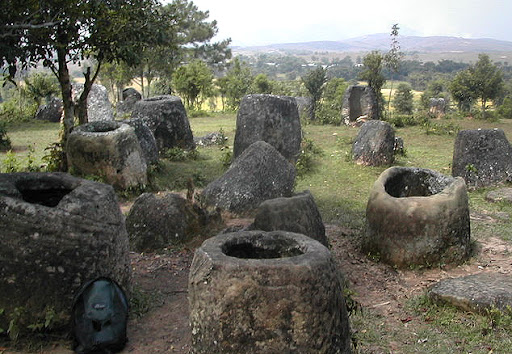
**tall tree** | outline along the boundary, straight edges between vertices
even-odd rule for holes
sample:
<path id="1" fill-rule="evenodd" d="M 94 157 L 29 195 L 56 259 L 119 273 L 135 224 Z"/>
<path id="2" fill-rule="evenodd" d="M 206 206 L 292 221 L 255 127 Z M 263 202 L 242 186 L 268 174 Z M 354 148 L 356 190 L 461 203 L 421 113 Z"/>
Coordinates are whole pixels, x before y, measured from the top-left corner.
<path id="1" fill-rule="evenodd" d="M 400 83 L 397 88 L 394 99 L 393 104 L 395 110 L 399 113 L 408 114 L 412 114 L 413 110 L 413 95 L 410 84 L 406 83 Z"/>
<path id="2" fill-rule="evenodd" d="M 185 100 L 188 108 L 196 109 L 200 110 L 203 102 L 201 98 L 209 96 L 213 87 L 213 74 L 210 68 L 202 61 L 196 59 L 186 65 L 179 67 L 176 71 L 174 77 L 174 86 L 176 90 Z"/>
<path id="3" fill-rule="evenodd" d="M 381 91 L 382 87 L 386 80 L 382 73 L 383 59 L 383 55 L 378 51 L 372 51 L 363 58 L 363 63 L 364 69 L 359 73 L 359 78 L 368 82 L 368 86 L 372 88 L 377 96 L 378 102 L 378 116 L 381 116 L 382 105 L 384 101 Z"/>
<path id="4" fill-rule="evenodd" d="M 68 135 L 74 124 L 75 114 L 81 123 L 87 122 L 87 97 L 104 61 L 122 60 L 131 65 L 139 63 L 139 54 L 146 46 L 158 43 L 161 38 L 159 34 L 164 23 L 157 13 L 157 3 L 153 0 L 79 0 L 75 1 L 63 0 L 20 0 L 16 2 L 9 0 L 7 6 L 2 9 L 8 20 L 1 28 L 0 37 L 7 36 L 11 45 L 15 45 L 15 50 L 7 50 L 2 46 L 1 58 L 10 67 L 10 74 L 15 73 L 17 65 L 26 66 L 40 61 L 53 72 L 59 81 L 63 101 L 64 115 L 64 132 L 61 145 L 65 148 Z M 87 58 L 92 59 L 98 64 L 94 68 L 88 67 L 84 70 L 84 89 L 77 101 L 73 100 L 71 79 L 68 64 L 78 63 Z"/>
<path id="5" fill-rule="evenodd" d="M 302 79 L 304 85 L 308 91 L 312 99 L 311 110 L 311 119 L 314 120 L 316 119 L 315 111 L 322 96 L 324 85 L 327 81 L 326 70 L 320 66 L 306 74 Z"/>
<path id="6" fill-rule="evenodd" d="M 476 99 L 480 99 L 482 112 L 484 118 L 488 101 L 498 98 L 503 88 L 503 75 L 500 69 L 492 62 L 487 54 L 480 54 L 477 63 L 471 65 L 468 69 L 458 72 L 454 79 L 450 82 L 450 92 L 459 105 L 459 109 L 468 110 Z"/>
<path id="7" fill-rule="evenodd" d="M 398 72 L 403 54 L 400 50 L 400 46 L 398 40 L 399 28 L 398 24 L 394 24 L 390 33 L 391 39 L 391 43 L 389 52 L 385 56 L 385 62 L 386 66 L 391 72 L 391 86 L 388 99 L 388 106 L 387 110 L 390 111 L 389 107 L 391 100 L 393 88 L 393 83 L 394 75 Z"/>
<path id="8" fill-rule="evenodd" d="M 478 60 L 473 67 L 469 69 L 472 74 L 474 79 L 477 83 L 476 88 L 476 95 L 481 101 L 481 107 L 483 115 L 485 116 L 485 111 L 489 100 L 495 100 L 503 89 L 503 72 L 494 64 L 493 64 L 487 54 L 479 54 Z"/>
<path id="9" fill-rule="evenodd" d="M 161 14 L 169 20 L 169 25 L 162 35 L 167 39 L 163 45 L 148 47 L 141 54 L 143 59 L 138 71 L 141 87 L 146 86 L 142 94 L 148 98 L 152 81 L 158 77 L 170 83 L 172 79 L 172 75 L 181 64 L 190 62 L 198 58 L 213 68 L 223 67 L 227 59 L 231 58 L 230 39 L 212 43 L 211 41 L 218 32 L 217 22 L 215 20 L 209 21 L 209 11 L 201 11 L 192 1 L 184 0 L 175 0 L 161 8 Z"/>
<path id="10" fill-rule="evenodd" d="M 477 98 L 477 94 L 476 89 L 477 84 L 474 78 L 469 70 L 464 70 L 457 73 L 453 80 L 449 83 L 449 91 L 453 98 L 457 103 L 459 110 L 467 112 L 471 110 L 471 107 Z"/>
<path id="11" fill-rule="evenodd" d="M 220 87 L 221 92 L 226 96 L 226 103 L 229 108 L 234 110 L 237 109 L 244 95 L 248 93 L 253 81 L 253 77 L 250 68 L 247 63 L 243 62 L 237 57 L 235 57 L 228 70 L 225 77 L 217 82 Z"/>

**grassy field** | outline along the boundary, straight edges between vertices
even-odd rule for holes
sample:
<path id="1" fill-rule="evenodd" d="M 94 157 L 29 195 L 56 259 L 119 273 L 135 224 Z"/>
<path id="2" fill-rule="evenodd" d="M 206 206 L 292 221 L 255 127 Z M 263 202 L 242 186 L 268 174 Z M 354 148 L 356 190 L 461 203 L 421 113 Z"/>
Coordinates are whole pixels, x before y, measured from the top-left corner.
<path id="1" fill-rule="evenodd" d="M 359 331 L 357 335 L 360 353 L 460 353 L 464 352 L 483 353 L 503 353 L 512 352 L 512 322 L 510 318 L 491 321 L 496 328 L 489 328 L 489 317 L 470 314 L 428 303 L 423 297 L 411 299 L 407 304 L 426 323 L 413 328 L 391 328 L 384 325 L 384 320 L 370 311 L 363 311 L 353 315 L 352 322 Z M 312 141 L 323 152 L 315 157 L 313 168 L 310 172 L 296 181 L 295 191 L 310 190 L 314 196 L 322 215 L 324 222 L 353 230 L 355 235 L 362 232 L 365 221 L 365 209 L 368 196 L 373 183 L 385 167 L 363 167 L 355 164 L 350 160 L 351 144 L 359 129 L 353 127 L 303 124 L 304 137 Z M 192 177 L 199 189 L 225 172 L 222 162 L 233 143 L 236 120 L 235 114 L 218 114 L 210 117 L 191 118 L 190 122 L 195 137 L 222 130 L 228 139 L 225 147 L 217 146 L 199 148 L 196 158 L 177 161 L 163 159 L 158 169 L 151 173 L 151 190 L 185 190 L 186 180 Z M 450 175 L 455 134 L 427 134 L 424 125 L 396 129 L 396 134 L 403 138 L 407 155 L 398 158 L 396 165 L 428 168 Z M 472 215 L 484 215 L 496 221 L 491 223 L 472 220 L 472 239 L 477 241 L 492 238 L 497 238 L 512 243 L 512 206 L 501 203 L 492 204 L 485 200 L 485 195 L 492 187 L 469 192 Z M 45 146 L 58 140 L 59 124 L 37 123 L 33 122 L 8 127 L 8 134 L 13 143 L 15 154 L 21 166 L 27 165 L 28 147 L 33 146 L 36 163 L 40 165 Z M 512 120 L 503 120 L 499 122 L 489 122 L 471 119 L 433 120 L 438 128 L 435 132 L 442 132 L 442 127 L 449 124 L 464 129 L 489 128 L 502 128 L 511 142 L 512 138 Z M 482 335 L 483 331 L 492 331 L 493 337 Z M 1 153 L 0 161 L 4 161 L 7 154 Z"/>

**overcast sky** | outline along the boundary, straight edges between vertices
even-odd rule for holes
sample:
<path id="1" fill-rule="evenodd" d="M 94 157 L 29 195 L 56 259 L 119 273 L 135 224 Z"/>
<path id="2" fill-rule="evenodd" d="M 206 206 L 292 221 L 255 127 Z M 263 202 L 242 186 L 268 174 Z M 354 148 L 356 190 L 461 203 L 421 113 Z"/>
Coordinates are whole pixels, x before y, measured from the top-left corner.
<path id="1" fill-rule="evenodd" d="M 401 35 L 417 35 L 424 36 L 439 35 L 472 38 L 491 38 L 512 41 L 512 0 L 395 0 L 391 1 L 379 0 L 265 0 L 193 0 L 200 10 L 210 10 L 210 20 L 217 20 L 219 31 L 216 40 L 231 38 L 233 46 L 245 46 L 282 43 L 329 40 L 338 40 L 378 33 L 389 33 L 392 25 L 398 22 Z"/>

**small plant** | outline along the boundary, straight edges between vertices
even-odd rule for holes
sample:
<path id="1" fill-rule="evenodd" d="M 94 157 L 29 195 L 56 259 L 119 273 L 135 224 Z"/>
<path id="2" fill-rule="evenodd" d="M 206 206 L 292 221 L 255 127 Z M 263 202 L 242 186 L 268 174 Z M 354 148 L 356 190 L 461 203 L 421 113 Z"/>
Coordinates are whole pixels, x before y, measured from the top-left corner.
<path id="1" fill-rule="evenodd" d="M 34 158 L 35 149 L 33 145 L 30 145 L 28 148 L 29 152 L 27 158 L 27 164 L 26 171 L 31 172 L 38 172 L 42 169 L 39 166 L 35 165 L 35 156 Z"/>
<path id="2" fill-rule="evenodd" d="M 42 161 L 47 164 L 45 168 L 47 172 L 65 171 L 66 167 L 65 153 L 63 151 L 61 143 L 52 143 L 46 147 L 45 150 L 47 153 L 42 157 Z"/>
<path id="3" fill-rule="evenodd" d="M 428 135 L 453 135 L 457 133 L 461 128 L 457 125 L 452 123 L 446 124 L 442 124 L 436 123 L 429 121 L 423 124 L 423 125 L 425 129 L 425 133 Z"/>
<path id="4" fill-rule="evenodd" d="M 231 149 L 227 146 L 222 146 L 224 147 L 221 147 L 222 154 L 220 159 L 223 167 L 227 169 L 231 164 L 233 159 L 233 154 Z"/>
<path id="5" fill-rule="evenodd" d="M 199 153 L 196 149 L 190 150 L 185 150 L 181 148 L 177 147 L 173 147 L 165 150 L 161 153 L 161 156 L 171 161 L 178 162 L 189 160 L 194 160 L 198 159 L 199 155 Z"/>
<path id="6" fill-rule="evenodd" d="M 21 169 L 21 164 L 18 160 L 15 153 L 11 150 L 9 150 L 6 154 L 5 158 L 2 162 L 2 170 L 6 173 L 12 173 L 19 172 Z"/>
<path id="7" fill-rule="evenodd" d="M 296 163 L 296 171 L 299 178 L 303 177 L 312 171 L 314 167 L 316 157 L 321 156 L 323 153 L 322 149 L 317 146 L 313 141 L 307 138 L 304 138 L 301 144 L 301 152 L 298 159 Z"/>

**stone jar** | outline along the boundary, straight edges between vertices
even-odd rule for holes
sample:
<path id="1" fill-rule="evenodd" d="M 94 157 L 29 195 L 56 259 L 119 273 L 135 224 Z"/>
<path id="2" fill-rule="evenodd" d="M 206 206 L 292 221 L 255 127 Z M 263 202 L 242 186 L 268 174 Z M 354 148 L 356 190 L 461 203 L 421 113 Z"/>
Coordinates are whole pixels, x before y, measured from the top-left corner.
<path id="1" fill-rule="evenodd" d="M 378 255 L 383 262 L 399 267 L 418 266 L 427 266 L 446 263 L 460 263 L 468 258 L 470 250 L 470 223 L 467 191 L 464 180 L 460 177 L 454 178 L 427 169 L 400 167 L 393 167 L 384 171 L 374 184 L 369 197 L 366 211 L 367 225 L 366 238 L 364 244 L 365 251 Z"/>
<path id="2" fill-rule="evenodd" d="M 220 235 L 207 240 L 196 250 L 189 276 L 189 292 L 190 318 L 192 329 L 192 345 L 194 353 L 351 353 L 349 323 L 340 280 L 334 262 L 328 249 L 316 241 L 303 235 L 282 231 L 241 231 Z"/>
<path id="3" fill-rule="evenodd" d="M 106 182 L 119 189 L 125 189 L 147 184 L 147 166 L 145 157 L 134 128 L 128 125 L 113 121 L 97 121 L 78 126 L 71 132 L 68 139 L 67 151 L 68 165 L 81 175 L 98 175 L 104 178 Z"/>
<path id="4" fill-rule="evenodd" d="M 75 294 L 85 282 L 103 276 L 111 278 L 120 284 L 125 290 L 129 290 L 131 273 L 127 231 L 113 188 L 108 185 L 78 178 L 62 173 L 14 173 L 0 175 L 0 244 L 0 309 L 4 310 L 3 319 L 0 313 L 0 323 L 5 324 L 17 307 L 22 309 L 20 323 L 30 324 L 44 322 L 46 313 L 53 311 L 56 326 L 69 324 L 69 316 Z"/>

